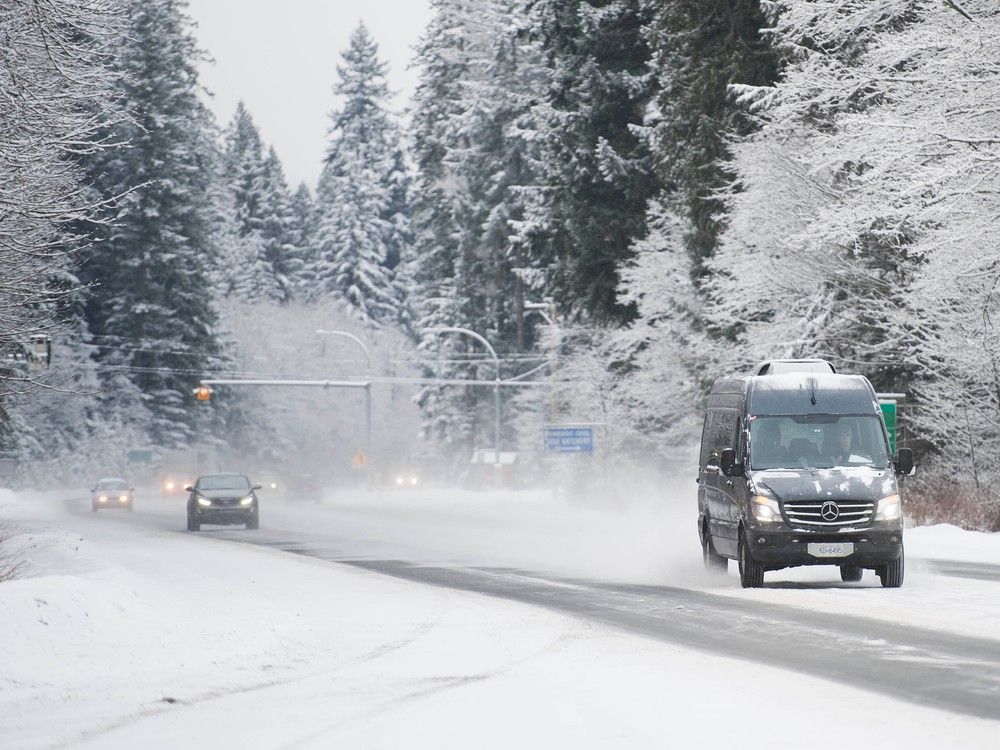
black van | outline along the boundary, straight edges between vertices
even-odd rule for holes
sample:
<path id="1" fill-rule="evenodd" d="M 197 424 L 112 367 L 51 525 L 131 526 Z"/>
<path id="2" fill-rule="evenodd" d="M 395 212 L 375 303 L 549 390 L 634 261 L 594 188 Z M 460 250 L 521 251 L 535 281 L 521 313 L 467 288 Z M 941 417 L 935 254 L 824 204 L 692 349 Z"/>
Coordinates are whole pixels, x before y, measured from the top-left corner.
<path id="1" fill-rule="evenodd" d="M 902 507 L 897 476 L 911 473 L 914 459 L 909 449 L 901 449 L 895 458 L 890 457 L 888 437 L 875 391 L 863 376 L 810 372 L 724 378 L 716 381 L 709 396 L 699 457 L 698 528 L 706 569 L 725 572 L 729 559 L 737 559 L 742 587 L 762 587 L 765 571 L 803 565 L 838 565 L 843 581 L 860 581 L 864 569 L 874 569 L 884 587 L 900 587 L 904 577 Z"/>

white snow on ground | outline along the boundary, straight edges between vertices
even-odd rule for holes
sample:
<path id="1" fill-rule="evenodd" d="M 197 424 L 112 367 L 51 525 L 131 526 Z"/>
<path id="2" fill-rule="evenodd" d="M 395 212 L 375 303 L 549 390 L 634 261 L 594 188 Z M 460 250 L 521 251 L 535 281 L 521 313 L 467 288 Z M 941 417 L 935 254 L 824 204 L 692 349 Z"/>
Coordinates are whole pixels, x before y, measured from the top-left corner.
<path id="1" fill-rule="evenodd" d="M 182 503 L 140 497 L 135 515 L 68 513 L 60 497 L 2 495 L 0 518 L 17 524 L 6 550 L 19 550 L 28 564 L 26 577 L 0 585 L 0 747 L 264 747 L 689 747 L 693 745 L 802 748 L 805 735 L 811 747 L 875 746 L 993 748 L 998 724 L 911 705 L 855 689 L 764 666 L 701 654 L 508 601 L 409 583 L 339 565 L 169 529 L 183 525 Z M 432 499 L 403 494 L 319 507 L 273 503 L 264 517 L 279 526 L 335 524 L 362 547 L 401 548 L 406 528 L 411 546 L 442 558 L 476 554 L 484 562 L 499 557 L 580 574 L 622 555 L 618 575 L 648 576 L 670 556 L 628 551 L 625 534 L 638 533 L 631 546 L 646 544 L 655 533 L 640 533 L 650 519 L 599 511 L 579 513 L 529 496 Z M 780 699 L 781 732 L 765 728 Z M 814 732 L 818 710 L 839 719 Z M 502 555 L 516 530 L 525 544 Z M 869 590 L 865 601 L 884 596 L 879 590 Z M 833 597 L 861 593 L 833 589 Z"/>
<path id="2" fill-rule="evenodd" d="M 906 529 L 906 550 L 914 559 L 949 560 L 990 564 L 1000 566 L 1000 533 L 989 533 L 969 531 L 951 525 L 942 524 L 933 526 Z"/>

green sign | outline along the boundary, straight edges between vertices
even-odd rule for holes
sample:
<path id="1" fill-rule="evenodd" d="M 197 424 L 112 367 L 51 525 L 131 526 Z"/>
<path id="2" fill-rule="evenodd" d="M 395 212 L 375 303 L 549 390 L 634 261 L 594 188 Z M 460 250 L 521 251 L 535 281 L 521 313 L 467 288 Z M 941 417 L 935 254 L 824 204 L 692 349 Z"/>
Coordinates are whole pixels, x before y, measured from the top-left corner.
<path id="1" fill-rule="evenodd" d="M 894 401 L 889 401 L 880 403 L 889 438 L 890 448 L 892 454 L 896 454 L 897 432 L 897 403 Z"/>
<path id="2" fill-rule="evenodd" d="M 127 461 L 130 463 L 141 463 L 148 464 L 152 462 L 153 458 L 153 450 L 129 450 L 127 453 Z"/>

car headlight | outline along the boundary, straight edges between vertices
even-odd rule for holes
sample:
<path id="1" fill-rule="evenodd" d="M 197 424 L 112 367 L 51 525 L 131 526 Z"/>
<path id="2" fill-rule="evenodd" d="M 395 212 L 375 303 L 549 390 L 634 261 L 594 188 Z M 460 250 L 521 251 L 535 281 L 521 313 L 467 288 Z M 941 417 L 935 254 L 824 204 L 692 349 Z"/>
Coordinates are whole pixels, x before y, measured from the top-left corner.
<path id="1" fill-rule="evenodd" d="M 755 519 L 760 522 L 767 523 L 779 522 L 782 520 L 780 507 L 777 500 L 771 497 L 763 495 L 756 495 L 753 500 L 753 511 Z"/>
<path id="2" fill-rule="evenodd" d="M 128 495 L 124 494 L 123 494 L 119 496 L 119 501 L 123 502 L 127 502 L 128 500 Z"/>
<path id="3" fill-rule="evenodd" d="M 251 495 L 240 500 L 240 506 L 246 506 L 250 505 L 253 501 L 254 497 Z"/>
<path id="4" fill-rule="evenodd" d="M 402 477 L 397 477 L 395 481 L 398 486 L 400 486 L 404 484 L 404 478 Z"/>
<path id="5" fill-rule="evenodd" d="M 274 490 L 277 488 L 277 484 L 276 482 L 272 482 L 271 484 L 270 482 L 270 489 Z"/>
<path id="6" fill-rule="evenodd" d="M 878 501 L 876 516 L 876 521 L 890 521 L 899 519 L 901 516 L 901 498 L 897 493 L 883 498 Z"/>
<path id="7" fill-rule="evenodd" d="M 212 503 L 210 499 L 198 495 L 197 501 L 200 506 L 205 507 L 210 507 Z"/>
<path id="8" fill-rule="evenodd" d="M 165 489 L 168 491 L 172 491 L 175 487 L 175 483 L 172 481 L 167 481 L 165 484 Z"/>
<path id="9" fill-rule="evenodd" d="M 102 495 L 100 496 L 99 497 L 99 502 L 106 502 L 108 501 L 108 497 L 106 495 Z"/>

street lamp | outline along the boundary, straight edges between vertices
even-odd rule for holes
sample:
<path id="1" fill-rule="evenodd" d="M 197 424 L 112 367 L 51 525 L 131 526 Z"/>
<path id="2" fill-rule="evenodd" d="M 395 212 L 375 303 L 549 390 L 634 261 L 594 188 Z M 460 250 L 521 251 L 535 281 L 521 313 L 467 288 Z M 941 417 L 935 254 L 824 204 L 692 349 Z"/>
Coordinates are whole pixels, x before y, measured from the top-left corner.
<path id="1" fill-rule="evenodd" d="M 371 463 L 372 441 L 372 410 L 371 383 L 367 382 L 364 387 L 365 393 L 366 445 L 367 460 L 365 464 L 366 468 L 366 481 L 371 487 Z M 349 332 L 337 330 L 317 329 L 316 334 L 321 335 L 345 338 L 355 343 L 363 352 L 366 363 L 366 371 L 370 376 L 371 366 L 371 359 L 368 347 L 360 338 Z"/>
<path id="2" fill-rule="evenodd" d="M 526 313 L 536 313 L 556 332 L 556 342 L 549 359 L 549 410 L 548 419 L 551 423 L 554 418 L 556 411 L 555 376 L 562 335 L 557 320 L 556 305 L 550 297 L 543 302 L 526 302 L 523 307 Z"/>
<path id="3" fill-rule="evenodd" d="M 316 329 L 317 335 L 337 336 L 351 340 L 361 349 L 365 357 L 367 370 L 370 371 L 371 365 L 371 360 L 369 350 L 362 340 L 355 335 L 345 331 L 336 330 Z"/>
<path id="4" fill-rule="evenodd" d="M 431 327 L 423 330 L 427 333 L 444 334 L 451 333 L 465 335 L 473 338 L 482 344 L 488 351 L 492 357 L 495 365 L 494 398 L 494 433 L 495 477 L 500 467 L 501 408 L 500 403 L 500 383 L 501 377 L 500 360 L 496 351 L 486 338 L 470 329 L 458 327 Z"/>

